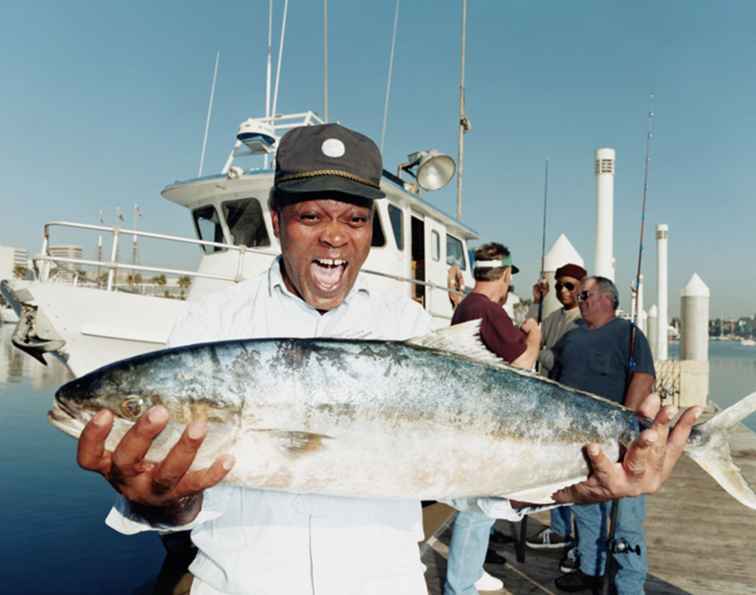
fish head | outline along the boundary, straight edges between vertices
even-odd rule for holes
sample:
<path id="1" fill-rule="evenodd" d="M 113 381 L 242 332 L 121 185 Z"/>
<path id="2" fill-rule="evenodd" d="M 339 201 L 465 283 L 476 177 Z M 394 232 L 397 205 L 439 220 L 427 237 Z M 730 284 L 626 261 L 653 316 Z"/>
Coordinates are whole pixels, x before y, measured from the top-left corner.
<path id="1" fill-rule="evenodd" d="M 241 405 L 221 391 L 214 390 L 211 381 L 204 385 L 197 382 L 197 377 L 175 365 L 169 359 L 156 365 L 151 361 L 116 363 L 68 382 L 56 391 L 48 418 L 53 426 L 78 439 L 86 424 L 102 409 L 112 412 L 114 421 L 105 446 L 112 451 L 141 416 L 158 404 L 168 410 L 169 420 L 165 428 L 154 440 L 148 457 L 153 460 L 162 458 L 179 439 L 186 426 L 193 421 L 204 420 L 209 428 L 202 450 L 209 457 L 225 452 L 235 437 L 241 422 Z"/>

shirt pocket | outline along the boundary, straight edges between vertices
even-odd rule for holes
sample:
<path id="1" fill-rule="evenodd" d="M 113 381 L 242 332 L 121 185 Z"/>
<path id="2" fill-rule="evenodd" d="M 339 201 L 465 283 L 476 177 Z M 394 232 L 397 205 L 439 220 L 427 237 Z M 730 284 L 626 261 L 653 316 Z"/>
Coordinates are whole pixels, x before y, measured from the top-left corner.
<path id="1" fill-rule="evenodd" d="M 610 354 L 604 351 L 594 350 L 589 352 L 588 357 L 588 368 L 590 372 L 598 375 L 605 376 L 609 375 L 611 371 L 611 359 Z"/>

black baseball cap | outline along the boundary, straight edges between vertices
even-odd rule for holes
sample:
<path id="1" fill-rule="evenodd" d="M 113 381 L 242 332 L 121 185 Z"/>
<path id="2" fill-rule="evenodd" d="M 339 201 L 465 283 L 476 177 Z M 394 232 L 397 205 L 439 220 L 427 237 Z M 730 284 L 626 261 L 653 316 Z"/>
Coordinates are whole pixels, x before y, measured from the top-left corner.
<path id="1" fill-rule="evenodd" d="M 276 155 L 274 188 L 287 194 L 311 193 L 316 194 L 334 192 L 371 200 L 386 197 L 379 187 L 382 173 L 382 158 L 377 146 L 369 137 L 334 123 L 314 126 L 303 126 L 291 129 L 280 140 Z"/>

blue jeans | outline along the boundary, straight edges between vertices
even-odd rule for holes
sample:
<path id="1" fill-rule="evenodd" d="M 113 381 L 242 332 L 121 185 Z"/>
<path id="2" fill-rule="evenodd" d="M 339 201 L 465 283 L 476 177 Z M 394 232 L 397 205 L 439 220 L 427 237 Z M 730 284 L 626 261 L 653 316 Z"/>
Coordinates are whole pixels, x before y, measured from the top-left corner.
<path id="1" fill-rule="evenodd" d="M 559 535 L 569 538 L 572 536 L 572 507 L 568 506 L 563 506 L 561 507 L 552 509 L 550 512 L 550 529 Z"/>
<path id="2" fill-rule="evenodd" d="M 641 555 L 631 552 L 614 555 L 617 570 L 614 582 L 618 595 L 637 595 L 644 592 L 644 585 L 648 569 L 644 528 L 645 508 L 644 496 L 633 498 L 624 498 L 620 500 L 618 522 L 614 539 L 625 539 L 632 548 L 640 545 Z M 581 572 L 595 577 L 604 573 L 608 548 L 607 533 L 609 504 L 578 505 L 573 507 L 576 521 Z"/>
<path id="3" fill-rule="evenodd" d="M 469 511 L 460 511 L 457 515 L 453 525 L 451 542 L 449 548 L 446 578 L 444 588 L 444 595 L 478 595 L 474 585 L 482 575 L 484 562 L 488 546 L 491 530 L 496 520 L 479 512 Z"/>

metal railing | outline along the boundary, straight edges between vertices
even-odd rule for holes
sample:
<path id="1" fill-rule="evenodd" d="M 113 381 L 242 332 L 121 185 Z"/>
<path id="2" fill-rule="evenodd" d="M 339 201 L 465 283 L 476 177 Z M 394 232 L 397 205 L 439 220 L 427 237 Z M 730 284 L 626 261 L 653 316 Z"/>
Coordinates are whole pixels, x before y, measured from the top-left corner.
<path id="1" fill-rule="evenodd" d="M 147 272 L 180 276 L 197 277 L 234 282 L 241 281 L 244 259 L 246 253 L 276 256 L 272 251 L 236 245 L 129 229 L 125 228 L 60 221 L 53 221 L 44 226 L 42 254 L 33 258 L 34 266 L 40 280 L 45 281 L 49 280 L 50 264 L 62 264 L 88 266 L 108 269 L 106 291 L 113 291 L 118 270 Z M 236 274 L 232 276 L 202 272 L 192 270 L 123 263 L 118 260 L 119 249 L 119 241 L 122 235 L 170 241 L 178 243 L 212 247 L 237 252 Z M 49 254 L 50 240 L 50 230 L 54 227 L 77 229 L 112 233 L 112 242 L 110 260 L 98 260 L 57 256 Z"/>
<path id="2" fill-rule="evenodd" d="M 80 265 L 108 270 L 106 291 L 114 291 L 118 270 L 138 271 L 179 276 L 197 277 L 232 282 L 242 281 L 244 258 L 246 254 L 258 254 L 270 257 L 278 254 L 270 249 L 262 249 L 171 235 L 136 230 L 118 227 L 60 221 L 48 222 L 44 227 L 42 254 L 33 258 L 35 270 L 41 281 L 49 281 L 50 264 Z M 213 247 L 238 253 L 234 276 L 202 272 L 192 270 L 123 263 L 118 260 L 120 238 L 124 235 L 163 240 L 192 245 Z M 54 227 L 67 228 L 112 233 L 112 242 L 110 260 L 99 260 L 56 256 L 49 254 L 50 240 L 50 230 Z M 361 269 L 364 273 L 405 283 L 450 292 L 449 288 L 435 283 L 368 269 Z M 454 293 L 464 293 L 450 290 Z"/>

